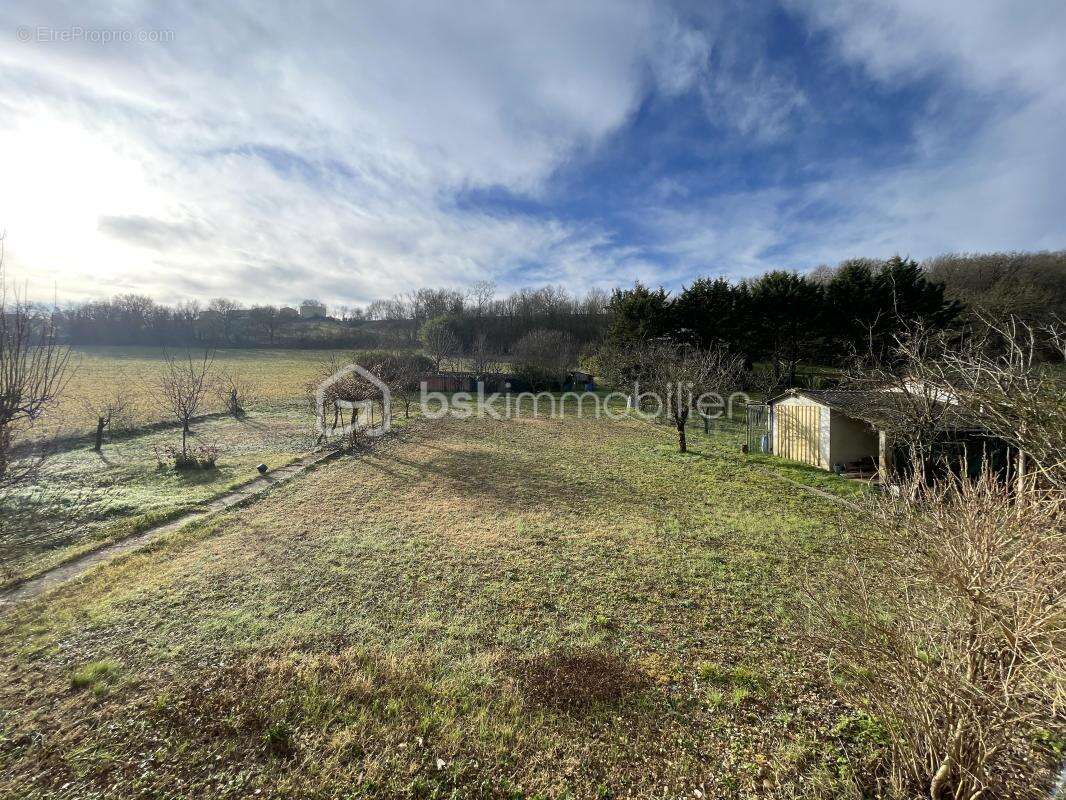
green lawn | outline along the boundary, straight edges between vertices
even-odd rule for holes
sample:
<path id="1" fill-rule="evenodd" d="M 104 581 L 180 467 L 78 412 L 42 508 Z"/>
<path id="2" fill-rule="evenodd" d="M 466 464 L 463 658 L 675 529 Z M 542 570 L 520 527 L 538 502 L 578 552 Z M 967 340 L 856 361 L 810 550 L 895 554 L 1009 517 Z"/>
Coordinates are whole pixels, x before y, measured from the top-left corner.
<path id="1" fill-rule="evenodd" d="M 672 430 L 642 422 L 569 418 L 421 421 L 367 453 L 325 464 L 255 503 L 124 558 L 0 622 L 0 792 L 19 797 L 524 797 L 746 797 L 833 792 L 849 741 L 848 710 L 831 701 L 824 664 L 798 633 L 793 610 L 806 560 L 831 557 L 822 546 L 844 508 L 782 482 L 740 454 L 734 437 L 694 435 L 689 455 L 677 454 Z"/>

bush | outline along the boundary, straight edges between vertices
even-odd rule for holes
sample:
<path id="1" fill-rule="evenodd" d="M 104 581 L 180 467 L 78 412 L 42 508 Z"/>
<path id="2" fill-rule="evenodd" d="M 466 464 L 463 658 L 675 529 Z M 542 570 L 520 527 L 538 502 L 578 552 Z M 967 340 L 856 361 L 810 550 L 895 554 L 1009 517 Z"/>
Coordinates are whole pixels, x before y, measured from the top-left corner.
<path id="1" fill-rule="evenodd" d="M 573 340 L 567 333 L 553 330 L 534 330 L 521 338 L 514 346 L 512 360 L 515 373 L 534 390 L 552 389 L 560 387 L 566 379 L 566 374 L 576 357 L 576 350 Z"/>
<path id="2" fill-rule="evenodd" d="M 1061 708 L 1066 691 L 1062 629 L 1064 611 L 1062 577 L 1066 572 L 1066 506 L 1061 495 L 1029 488 L 1017 494 L 987 471 L 977 478 L 948 478 L 930 487 L 916 482 L 896 496 L 884 495 L 872 502 L 835 545 L 844 556 L 843 569 L 830 571 L 809 594 L 810 634 L 832 657 L 846 701 L 863 707 L 885 730 L 885 766 L 875 778 L 894 796 L 944 798 L 1049 797 L 1058 760 L 1048 741 L 1066 734 Z"/>
<path id="3" fill-rule="evenodd" d="M 182 450 L 169 446 L 164 449 L 162 458 L 157 452 L 157 459 L 161 467 L 170 464 L 177 470 L 187 470 L 198 469 L 207 470 L 215 468 L 220 451 L 216 446 L 205 445 L 190 449 L 183 455 Z"/>

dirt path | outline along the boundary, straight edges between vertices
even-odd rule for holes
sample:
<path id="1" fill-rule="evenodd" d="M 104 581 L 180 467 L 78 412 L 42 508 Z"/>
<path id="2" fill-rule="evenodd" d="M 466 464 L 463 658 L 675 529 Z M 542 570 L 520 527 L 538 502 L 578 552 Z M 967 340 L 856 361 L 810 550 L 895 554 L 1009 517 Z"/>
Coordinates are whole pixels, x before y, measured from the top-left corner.
<path id="1" fill-rule="evenodd" d="M 108 562 L 123 554 L 134 551 L 193 522 L 241 504 L 259 496 L 273 487 L 289 480 L 313 466 L 337 455 L 337 450 L 310 454 L 272 472 L 248 482 L 205 503 L 202 507 L 169 521 L 149 528 L 75 557 L 17 585 L 0 594 L 0 612 L 19 603 L 33 599 L 97 566 Z"/>

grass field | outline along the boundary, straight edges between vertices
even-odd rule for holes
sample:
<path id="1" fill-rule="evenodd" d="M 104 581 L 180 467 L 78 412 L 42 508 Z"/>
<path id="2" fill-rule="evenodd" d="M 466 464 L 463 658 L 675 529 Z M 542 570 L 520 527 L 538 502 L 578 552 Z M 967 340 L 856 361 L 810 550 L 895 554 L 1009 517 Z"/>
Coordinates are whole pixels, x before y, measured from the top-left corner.
<path id="1" fill-rule="evenodd" d="M 325 464 L 255 504 L 134 553 L 0 622 L 0 792 L 19 797 L 683 797 L 784 796 L 834 786 L 846 764 L 842 753 L 861 745 L 862 726 L 830 698 L 820 657 L 799 640 L 792 608 L 807 559 L 829 557 L 821 548 L 842 507 L 783 483 L 740 455 L 731 436 L 695 437 L 689 455 L 677 454 L 672 431 L 659 425 L 572 418 L 422 421 L 368 453 Z"/>
<path id="2" fill-rule="evenodd" d="M 242 418 L 216 417 L 194 424 L 189 447 L 212 446 L 220 452 L 217 469 L 175 471 L 165 448 L 180 448 L 181 430 L 175 427 L 119 436 L 107 442 L 98 454 L 87 441 L 56 453 L 43 463 L 32 485 L 16 490 L 4 501 L 20 504 L 17 525 L 0 524 L 3 546 L 0 550 L 0 586 L 28 577 L 77 554 L 186 511 L 239 484 L 257 477 L 256 465 L 264 463 L 271 469 L 281 466 L 310 451 L 314 443 L 311 419 L 303 408 L 252 412 Z"/>
<path id="3" fill-rule="evenodd" d="M 164 413 L 153 400 L 152 381 L 163 365 L 163 350 L 153 347 L 76 347 L 71 354 L 72 375 L 59 404 L 48 412 L 43 430 L 50 433 L 58 430 L 64 435 L 85 435 L 92 430 L 95 420 L 85 407 L 85 401 L 117 389 L 130 399 L 132 405 L 129 424 L 139 426 L 164 419 Z M 350 351 L 260 350 L 217 350 L 214 360 L 215 369 L 237 370 L 254 385 L 256 402 L 251 407 L 270 409 L 304 403 L 307 384 L 321 374 L 322 367 L 333 354 L 350 356 Z M 223 410 L 221 401 L 212 394 L 208 396 L 203 413 Z M 180 355 L 186 351 L 174 351 Z"/>
<path id="4" fill-rule="evenodd" d="M 59 435 L 62 448 L 44 463 L 32 486 L 20 489 L 5 501 L 19 504 L 19 512 L 44 508 L 46 513 L 20 513 L 0 522 L 0 587 L 33 575 L 79 553 L 182 512 L 254 477 L 259 462 L 273 469 L 309 451 L 315 443 L 305 389 L 333 355 L 351 356 L 340 351 L 220 350 L 215 354 L 214 369 L 239 371 L 253 387 L 250 413 L 241 420 L 218 415 L 223 403 L 209 391 L 200 413 L 209 417 L 194 424 L 190 446 L 209 445 L 219 449 L 218 469 L 179 472 L 166 468 L 166 446 L 180 446 L 180 434 L 175 427 L 150 428 L 165 420 L 164 412 L 153 400 L 152 381 L 163 364 L 163 350 L 145 347 L 76 348 L 71 355 L 71 376 L 61 399 L 29 433 L 29 442 Z M 129 413 L 113 426 L 113 434 L 100 453 L 93 452 L 89 435 L 96 425 L 85 401 L 118 391 L 131 402 Z"/>

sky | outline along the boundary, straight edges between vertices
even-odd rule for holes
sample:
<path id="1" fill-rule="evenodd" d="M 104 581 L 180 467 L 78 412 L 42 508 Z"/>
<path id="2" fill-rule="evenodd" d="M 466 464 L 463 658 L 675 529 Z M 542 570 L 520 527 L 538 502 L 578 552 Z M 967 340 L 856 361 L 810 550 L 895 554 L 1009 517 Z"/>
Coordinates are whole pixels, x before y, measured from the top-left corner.
<path id="1" fill-rule="evenodd" d="M 803 270 L 857 256 L 926 258 L 943 252 L 1066 249 L 1066 3 L 1056 1 L 804 0 L 677 3 L 635 0 L 303 3 L 5 2 L 0 43 L 0 215 L 6 271 L 36 295 L 76 300 L 136 292 L 169 302 L 225 296 L 250 304 L 317 297 L 331 304 L 357 304 L 424 286 L 458 287 L 493 279 L 501 291 L 552 283 L 577 292 L 641 281 L 675 290 L 701 275 L 741 278 L 777 268 Z"/>

